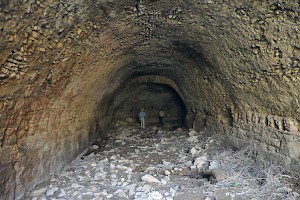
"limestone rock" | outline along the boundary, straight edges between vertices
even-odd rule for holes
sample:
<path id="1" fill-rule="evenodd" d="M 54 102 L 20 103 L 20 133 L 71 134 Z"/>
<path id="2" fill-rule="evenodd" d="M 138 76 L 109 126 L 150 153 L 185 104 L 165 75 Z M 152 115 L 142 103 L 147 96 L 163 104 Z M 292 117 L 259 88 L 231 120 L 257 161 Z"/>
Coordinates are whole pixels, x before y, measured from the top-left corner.
<path id="1" fill-rule="evenodd" d="M 45 187 L 43 188 L 42 188 L 35 190 L 30 193 L 30 195 L 34 197 L 38 197 L 42 195 L 43 193 L 47 191 L 47 188 Z"/>
<path id="2" fill-rule="evenodd" d="M 207 162 L 207 157 L 205 156 L 201 156 L 197 158 L 196 158 L 194 162 L 194 165 L 198 167 L 196 168 L 200 168 L 204 166 L 203 165 Z"/>
<path id="3" fill-rule="evenodd" d="M 190 142 L 198 142 L 197 138 L 199 137 L 196 136 L 189 136 L 191 137 L 187 138 L 187 141 Z"/>
<path id="4" fill-rule="evenodd" d="M 160 183 L 160 181 L 156 178 L 149 174 L 143 176 L 142 175 L 141 180 L 148 183 Z"/>
<path id="5" fill-rule="evenodd" d="M 195 136 L 197 135 L 197 131 L 193 130 L 188 133 L 188 134 L 190 137 Z"/>
<path id="6" fill-rule="evenodd" d="M 194 155 L 198 152 L 197 151 L 194 146 L 190 151 L 191 154 Z"/>
<path id="7" fill-rule="evenodd" d="M 217 161 L 211 161 L 209 164 L 209 168 L 210 170 L 215 169 L 220 167 L 220 163 Z"/>
<path id="8" fill-rule="evenodd" d="M 164 174 L 167 176 L 168 176 L 172 173 L 168 170 L 165 170 Z"/>
<path id="9" fill-rule="evenodd" d="M 151 200 L 162 200 L 163 196 L 162 194 L 157 191 L 152 191 L 154 192 L 149 193 L 148 199 Z"/>
<path id="10" fill-rule="evenodd" d="M 56 187 L 52 187 L 54 188 L 49 189 L 46 194 L 47 196 L 51 196 L 59 189 Z"/>

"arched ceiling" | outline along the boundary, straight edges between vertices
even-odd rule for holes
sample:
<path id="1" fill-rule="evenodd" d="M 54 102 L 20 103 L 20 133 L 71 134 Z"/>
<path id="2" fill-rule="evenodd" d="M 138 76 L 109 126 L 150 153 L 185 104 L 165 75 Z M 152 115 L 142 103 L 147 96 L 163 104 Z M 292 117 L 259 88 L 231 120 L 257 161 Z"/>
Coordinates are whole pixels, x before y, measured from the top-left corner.
<path id="1" fill-rule="evenodd" d="M 176 84 L 188 108 L 194 112 L 204 112 L 212 117 L 238 112 L 248 111 L 290 117 L 299 119 L 299 94 L 300 48 L 299 44 L 300 34 L 299 14 L 300 6 L 298 1 L 253 1 L 235 0 L 231 1 L 215 0 L 179 0 L 173 1 L 151 0 L 45 0 L 41 1 L 23 0 L 2 0 L 0 5 L 0 141 L 2 166 L 13 166 L 16 162 L 24 165 L 22 178 L 33 184 L 49 173 L 54 171 L 74 158 L 99 132 L 103 133 L 111 122 L 108 107 L 114 100 L 115 94 L 131 81 L 142 76 L 163 76 Z M 42 172 L 28 164 L 30 159 L 32 163 L 42 163 L 48 155 L 53 164 Z M 43 145 L 32 145 L 35 138 Z M 63 149 L 64 154 L 59 154 L 57 149 Z M 36 178 L 30 178 L 29 174 L 36 174 Z M 6 189 L 0 192 L 7 194 Z"/>

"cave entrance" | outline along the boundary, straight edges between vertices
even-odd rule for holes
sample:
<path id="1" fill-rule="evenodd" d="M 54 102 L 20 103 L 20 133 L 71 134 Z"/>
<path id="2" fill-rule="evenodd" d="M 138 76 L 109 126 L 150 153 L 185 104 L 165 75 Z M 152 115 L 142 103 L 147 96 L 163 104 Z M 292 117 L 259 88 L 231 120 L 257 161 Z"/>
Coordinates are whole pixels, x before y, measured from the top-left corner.
<path id="1" fill-rule="evenodd" d="M 160 110 L 163 110 L 165 114 L 164 117 L 164 124 L 175 126 L 184 126 L 185 118 L 187 111 L 186 107 L 180 96 L 178 94 L 173 88 L 169 86 L 164 84 L 152 83 L 141 83 L 132 87 L 128 88 L 123 91 L 121 96 L 127 95 L 127 98 L 122 98 L 123 100 L 119 102 L 118 106 L 116 106 L 115 111 L 114 120 L 126 120 L 130 119 L 134 122 L 138 122 L 138 114 L 142 107 L 147 114 L 146 125 L 159 125 L 159 119 L 158 114 Z"/>

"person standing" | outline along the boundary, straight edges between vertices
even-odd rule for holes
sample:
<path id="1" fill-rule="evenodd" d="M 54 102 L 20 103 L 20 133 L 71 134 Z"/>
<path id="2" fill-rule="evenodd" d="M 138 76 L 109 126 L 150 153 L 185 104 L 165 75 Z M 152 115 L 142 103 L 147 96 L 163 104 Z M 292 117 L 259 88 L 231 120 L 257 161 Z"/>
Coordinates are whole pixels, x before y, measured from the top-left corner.
<path id="1" fill-rule="evenodd" d="M 158 114 L 159 118 L 159 126 L 163 126 L 163 122 L 164 112 L 163 110 L 160 110 Z"/>
<path id="2" fill-rule="evenodd" d="M 145 125 L 146 113 L 145 114 L 143 107 L 139 113 L 139 118 L 141 125 L 140 123 L 141 128 L 145 129 Z"/>

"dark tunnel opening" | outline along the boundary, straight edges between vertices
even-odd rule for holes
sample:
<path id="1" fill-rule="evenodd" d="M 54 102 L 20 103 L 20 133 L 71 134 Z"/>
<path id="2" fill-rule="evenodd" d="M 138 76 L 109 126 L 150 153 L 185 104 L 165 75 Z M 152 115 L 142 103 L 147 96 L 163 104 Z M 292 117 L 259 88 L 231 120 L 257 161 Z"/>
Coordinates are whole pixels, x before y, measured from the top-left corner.
<path id="1" fill-rule="evenodd" d="M 185 122 L 185 118 L 187 111 L 185 104 L 181 98 L 173 88 L 167 85 L 154 83 L 140 83 L 142 84 L 136 85 L 134 89 L 130 87 L 121 93 L 116 99 L 115 105 L 113 109 L 113 121 L 119 120 L 123 121 L 127 121 L 138 122 L 138 115 L 139 111 L 143 108 L 147 114 L 147 118 L 146 123 L 149 125 L 158 125 L 159 121 L 158 114 L 160 110 L 163 110 L 165 114 L 164 117 L 164 124 L 167 124 L 172 127 L 177 126 L 183 126 Z"/>

